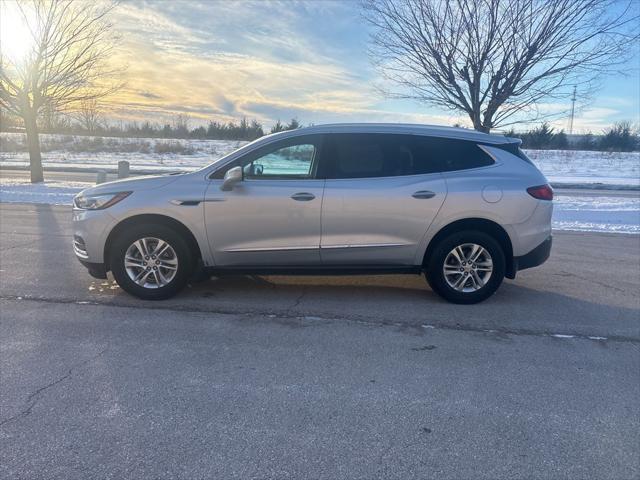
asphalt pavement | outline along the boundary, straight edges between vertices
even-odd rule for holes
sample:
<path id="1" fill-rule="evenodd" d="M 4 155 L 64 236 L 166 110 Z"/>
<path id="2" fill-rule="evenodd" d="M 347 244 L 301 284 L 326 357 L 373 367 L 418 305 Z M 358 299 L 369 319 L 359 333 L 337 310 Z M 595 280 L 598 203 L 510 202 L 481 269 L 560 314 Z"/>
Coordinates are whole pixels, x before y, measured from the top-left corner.
<path id="1" fill-rule="evenodd" d="M 475 306 L 449 305 L 431 292 L 421 276 L 311 277 L 225 277 L 193 285 L 172 301 L 143 302 L 126 295 L 111 281 L 92 280 L 71 253 L 70 208 L 39 205 L 0 204 L 0 478 L 399 478 L 493 479 L 498 478 L 592 478 L 635 479 L 640 477 L 640 259 L 640 235 L 556 232 L 551 259 L 542 267 L 522 272 L 487 301 Z"/>

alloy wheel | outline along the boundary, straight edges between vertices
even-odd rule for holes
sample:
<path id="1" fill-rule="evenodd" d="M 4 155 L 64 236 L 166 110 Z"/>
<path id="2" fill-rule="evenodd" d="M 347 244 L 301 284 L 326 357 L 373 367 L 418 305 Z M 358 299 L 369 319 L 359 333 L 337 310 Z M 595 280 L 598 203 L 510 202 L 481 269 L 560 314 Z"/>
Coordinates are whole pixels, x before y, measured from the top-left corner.
<path id="1" fill-rule="evenodd" d="M 474 243 L 464 243 L 453 248 L 447 255 L 444 262 L 443 269 L 444 278 L 449 286 L 457 291 L 467 293 L 476 291 L 485 286 L 491 277 L 493 270 L 493 263 L 490 253 L 483 247 Z"/>
<path id="2" fill-rule="evenodd" d="M 124 259 L 124 267 L 130 279 L 137 284 L 145 288 L 154 289 L 160 288 L 169 284 L 174 278 L 178 270 L 178 257 L 173 247 L 168 243 L 161 239 L 153 237 L 146 237 L 138 239 L 127 248 Z"/>

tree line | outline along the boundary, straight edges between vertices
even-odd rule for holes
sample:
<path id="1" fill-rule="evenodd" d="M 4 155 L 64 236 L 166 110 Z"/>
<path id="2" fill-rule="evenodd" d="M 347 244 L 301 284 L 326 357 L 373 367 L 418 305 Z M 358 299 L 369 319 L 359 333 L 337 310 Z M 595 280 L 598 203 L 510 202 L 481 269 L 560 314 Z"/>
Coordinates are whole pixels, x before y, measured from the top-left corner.
<path id="1" fill-rule="evenodd" d="M 619 122 L 604 130 L 602 134 L 595 135 L 591 132 L 581 135 L 568 136 L 563 129 L 557 131 L 546 122 L 539 126 L 523 132 L 517 132 L 512 129 L 504 133 L 508 136 L 522 139 L 522 148 L 528 149 L 588 150 L 599 151 L 636 151 L 640 149 L 640 131 L 628 122 Z"/>
<path id="2" fill-rule="evenodd" d="M 278 120 L 269 130 L 255 119 L 242 118 L 239 122 L 234 121 L 224 122 L 212 120 L 206 125 L 191 127 L 191 119 L 185 115 L 177 115 L 170 122 L 160 123 L 134 121 L 111 123 L 101 120 L 91 121 L 102 117 L 87 114 L 83 118 L 58 115 L 49 116 L 43 115 L 39 120 L 40 130 L 45 133 L 115 137 L 230 140 L 252 141 L 267 134 L 296 129 L 303 126 L 295 117 L 286 124 Z M 557 130 L 546 122 L 540 125 L 525 131 L 508 130 L 504 132 L 505 136 L 522 139 L 522 147 L 526 149 L 589 150 L 596 151 L 640 151 L 640 129 L 627 122 L 619 122 L 597 134 L 590 133 L 569 136 L 563 129 Z M 3 131 L 22 131 L 22 126 L 19 120 L 3 114 L 0 109 L 0 126 Z M 455 123 L 456 128 L 462 126 Z"/>
<path id="3" fill-rule="evenodd" d="M 154 138 L 197 139 L 232 140 L 242 140 L 251 141 L 261 137 L 268 133 L 274 133 L 301 128 L 302 124 L 295 117 L 287 123 L 278 120 L 270 129 L 266 129 L 258 120 L 243 118 L 238 122 L 234 121 L 224 122 L 212 120 L 205 125 L 191 126 L 191 118 L 185 115 L 177 115 L 169 122 L 159 123 L 147 121 L 113 122 L 104 121 L 101 115 L 90 114 L 86 111 L 74 116 L 56 114 L 52 115 L 42 114 L 38 123 L 40 132 L 46 133 L 77 135 L 88 135 L 112 137 Z M 0 127 L 5 131 L 23 131 L 22 124 L 19 119 L 5 115 L 0 115 Z"/>

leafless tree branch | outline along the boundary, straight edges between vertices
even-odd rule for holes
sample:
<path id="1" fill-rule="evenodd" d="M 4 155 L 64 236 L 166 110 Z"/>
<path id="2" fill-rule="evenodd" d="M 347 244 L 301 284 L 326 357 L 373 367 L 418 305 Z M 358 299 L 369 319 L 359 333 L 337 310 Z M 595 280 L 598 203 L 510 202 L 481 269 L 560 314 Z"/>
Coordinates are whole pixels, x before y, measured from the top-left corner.
<path id="1" fill-rule="evenodd" d="M 45 107 L 51 111 L 70 112 L 81 110 L 87 105 L 111 94 L 121 88 L 122 84 L 116 80 L 122 68 L 111 66 L 108 61 L 112 55 L 118 39 L 113 32 L 113 26 L 109 20 L 109 15 L 118 3 L 109 1 L 46 0 L 34 0 L 16 4 L 31 36 L 31 48 L 22 58 L 14 59 L 0 50 L 0 107 L 23 118 L 29 146 L 32 182 L 43 180 L 37 121 L 39 113 Z"/>
<path id="2" fill-rule="evenodd" d="M 363 0 L 364 17 L 373 28 L 370 55 L 386 79 L 399 88 L 390 94 L 396 97 L 415 99 L 442 108 L 466 113 L 477 130 L 488 131 L 492 128 L 547 116 L 540 107 L 544 102 L 568 97 L 575 84 L 584 99 L 592 92 L 604 75 L 616 72 L 638 46 L 640 35 L 640 14 L 634 0 Z"/>

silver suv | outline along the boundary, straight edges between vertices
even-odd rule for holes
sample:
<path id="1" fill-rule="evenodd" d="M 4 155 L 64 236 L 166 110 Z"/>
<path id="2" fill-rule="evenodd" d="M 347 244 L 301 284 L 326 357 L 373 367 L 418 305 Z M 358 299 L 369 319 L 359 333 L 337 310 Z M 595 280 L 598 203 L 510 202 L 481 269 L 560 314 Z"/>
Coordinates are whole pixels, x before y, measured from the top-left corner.
<path id="1" fill-rule="evenodd" d="M 178 293 L 194 275 L 253 274 L 339 274 L 424 273 L 432 289 L 446 299 L 458 303 L 478 303 L 494 293 L 505 277 L 514 279 L 517 271 L 542 264 L 550 255 L 553 192 L 544 177 L 519 148 L 520 140 L 462 129 L 417 125 L 379 124 L 344 124 L 317 126 L 265 136 L 193 173 L 130 179 L 102 184 L 83 191 L 73 201 L 74 252 L 94 277 L 105 278 L 109 270 L 123 290 L 144 299 L 165 299 Z"/>

